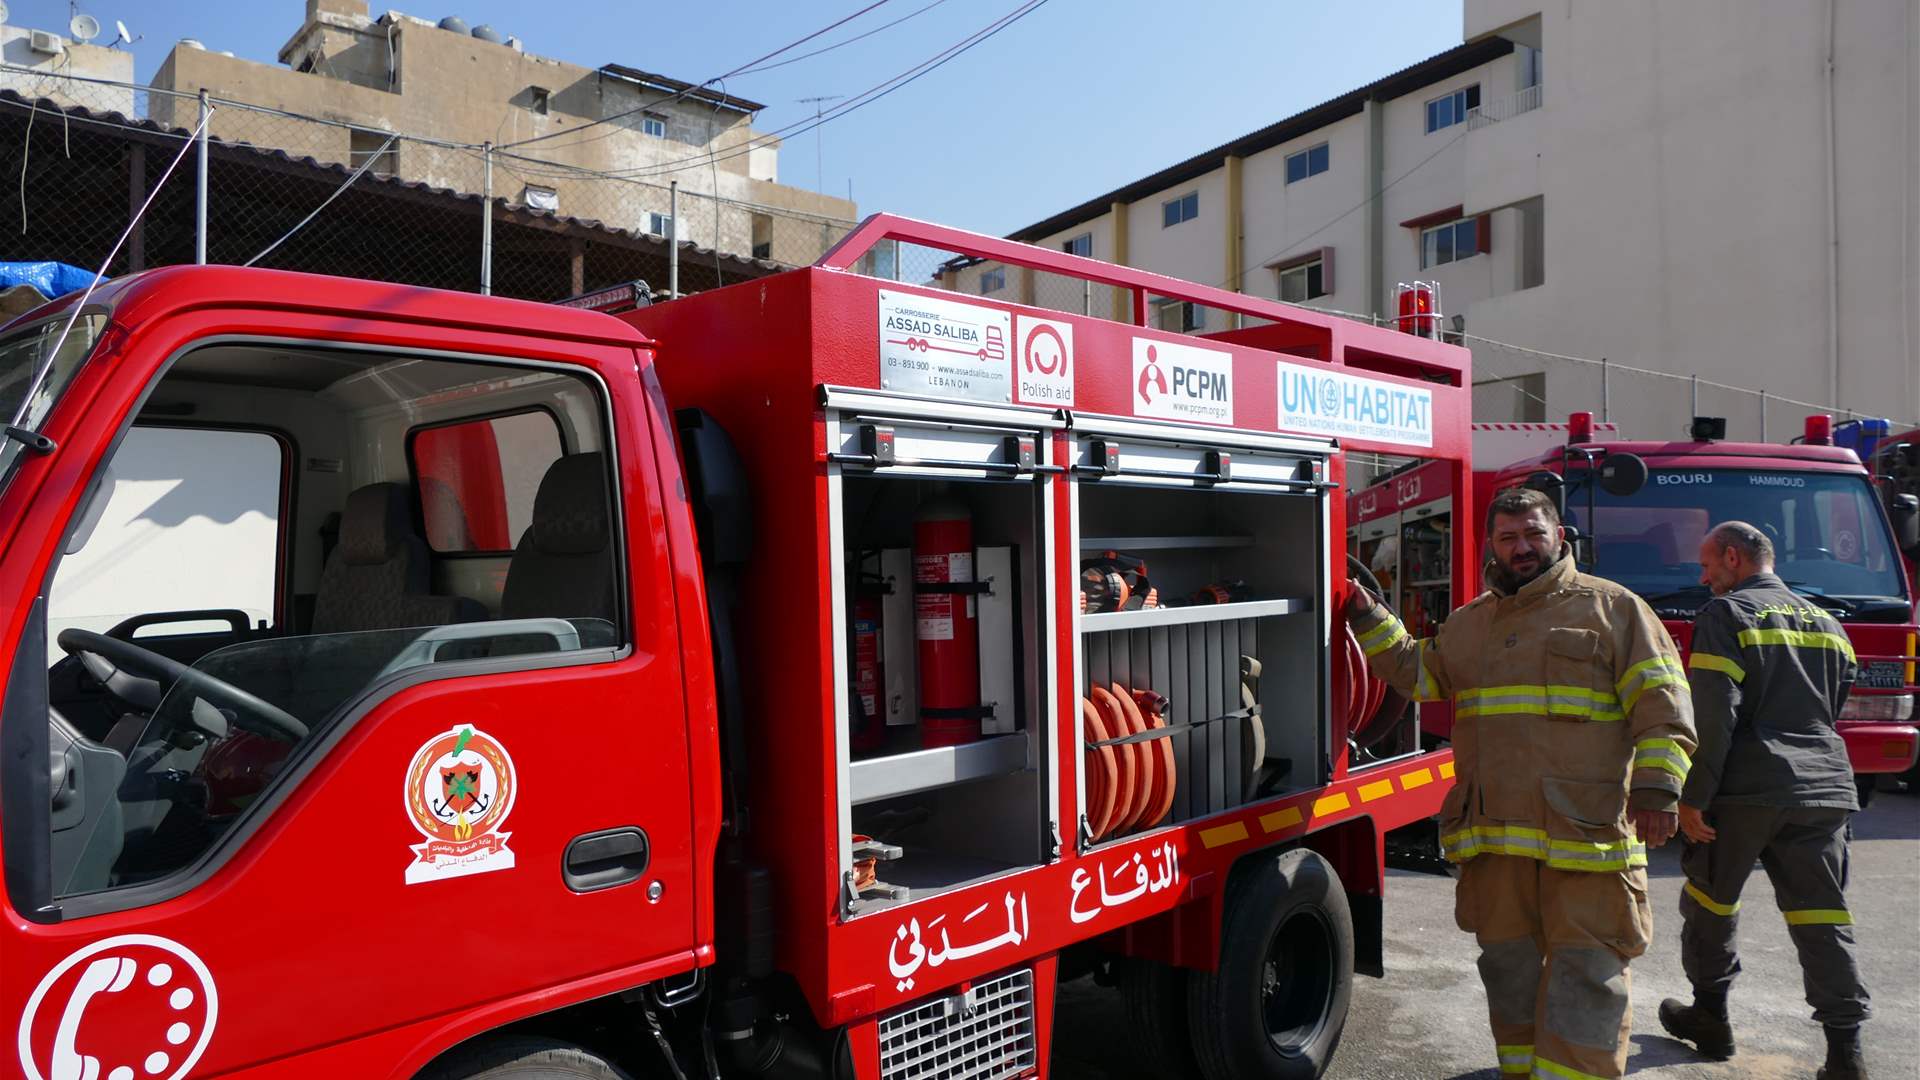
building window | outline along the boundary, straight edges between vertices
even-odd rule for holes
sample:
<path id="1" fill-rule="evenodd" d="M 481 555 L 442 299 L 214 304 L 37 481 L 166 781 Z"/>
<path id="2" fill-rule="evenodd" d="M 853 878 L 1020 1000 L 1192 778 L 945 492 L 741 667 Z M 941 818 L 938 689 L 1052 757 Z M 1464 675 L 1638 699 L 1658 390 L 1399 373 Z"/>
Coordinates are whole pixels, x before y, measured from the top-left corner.
<path id="1" fill-rule="evenodd" d="M 1480 105 L 1480 89 L 1477 83 L 1426 103 L 1426 132 L 1431 133 L 1465 121 L 1469 110 Z"/>
<path id="2" fill-rule="evenodd" d="M 773 219 L 771 215 L 755 213 L 750 217 L 752 246 L 752 257 L 758 259 L 770 259 L 772 254 Z"/>
<path id="3" fill-rule="evenodd" d="M 350 167 L 357 169 L 371 158 L 373 162 L 367 171 L 375 175 L 394 176 L 397 170 L 397 140 L 383 151 L 382 147 L 388 143 L 388 136 L 380 132 L 355 129 L 350 131 Z"/>
<path id="4" fill-rule="evenodd" d="M 980 279 L 980 293 L 984 295 L 1000 291 L 1006 287 L 1006 273 L 1004 267 L 997 267 L 982 272 Z"/>
<path id="5" fill-rule="evenodd" d="M 1092 257 L 1093 239 L 1091 232 L 1073 237 L 1062 244 L 1062 250 L 1071 255 L 1086 257 Z"/>
<path id="6" fill-rule="evenodd" d="M 538 86 L 530 86 L 527 93 L 528 107 L 534 114 L 544 116 L 549 114 L 550 107 L 551 91 L 546 88 Z"/>
<path id="7" fill-rule="evenodd" d="M 648 231 L 653 234 L 665 237 L 673 236 L 674 219 L 670 215 L 649 212 L 648 217 Z"/>
<path id="8" fill-rule="evenodd" d="M 1183 333 L 1205 330 L 1205 308 L 1192 302 L 1162 300 L 1155 303 L 1154 320 L 1156 328 L 1166 331 Z"/>
<path id="9" fill-rule="evenodd" d="M 1488 249 L 1482 245 L 1487 238 L 1483 235 L 1481 218 L 1464 218 L 1459 220 L 1421 230 L 1421 267 L 1424 269 L 1465 259 Z"/>
<path id="10" fill-rule="evenodd" d="M 1198 211 L 1198 192 L 1191 192 L 1179 198 L 1163 202 L 1163 227 L 1170 227 L 1194 219 Z"/>
<path id="11" fill-rule="evenodd" d="M 1310 261 L 1279 270 L 1279 298 L 1285 302 L 1300 303 L 1327 295 L 1325 276 L 1325 264 L 1323 258 L 1315 258 Z"/>
<path id="12" fill-rule="evenodd" d="M 667 135 L 667 128 L 666 119 L 662 116 L 654 114 L 643 114 L 643 132 L 647 135 L 664 139 Z"/>
<path id="13" fill-rule="evenodd" d="M 1327 171 L 1329 164 L 1329 144 L 1323 143 L 1303 151 L 1289 155 L 1286 159 L 1286 183 L 1290 184 Z"/>

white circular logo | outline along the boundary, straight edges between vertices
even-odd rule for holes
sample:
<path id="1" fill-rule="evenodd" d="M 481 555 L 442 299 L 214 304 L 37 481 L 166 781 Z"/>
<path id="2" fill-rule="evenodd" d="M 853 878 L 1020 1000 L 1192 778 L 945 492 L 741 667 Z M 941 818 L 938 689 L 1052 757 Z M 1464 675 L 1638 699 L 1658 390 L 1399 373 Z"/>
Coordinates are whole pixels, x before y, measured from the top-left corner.
<path id="1" fill-rule="evenodd" d="M 191 950 L 167 938 L 132 933 L 96 941 L 69 955 L 42 978 L 25 1007 L 18 1033 L 18 1057 L 29 1080 L 181 1080 L 202 1057 L 217 1022 L 218 995 L 209 969 Z"/>

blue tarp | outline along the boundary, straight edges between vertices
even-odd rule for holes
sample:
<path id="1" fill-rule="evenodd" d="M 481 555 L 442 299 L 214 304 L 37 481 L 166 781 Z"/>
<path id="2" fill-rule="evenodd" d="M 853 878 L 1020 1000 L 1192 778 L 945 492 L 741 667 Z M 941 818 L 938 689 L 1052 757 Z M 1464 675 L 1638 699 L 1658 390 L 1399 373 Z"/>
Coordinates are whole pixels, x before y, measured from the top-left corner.
<path id="1" fill-rule="evenodd" d="M 92 284 L 96 276 L 90 271 L 66 264 L 52 261 L 34 262 L 18 262 L 0 261 L 0 290 L 22 284 L 31 285 L 49 299 L 55 299 Z"/>

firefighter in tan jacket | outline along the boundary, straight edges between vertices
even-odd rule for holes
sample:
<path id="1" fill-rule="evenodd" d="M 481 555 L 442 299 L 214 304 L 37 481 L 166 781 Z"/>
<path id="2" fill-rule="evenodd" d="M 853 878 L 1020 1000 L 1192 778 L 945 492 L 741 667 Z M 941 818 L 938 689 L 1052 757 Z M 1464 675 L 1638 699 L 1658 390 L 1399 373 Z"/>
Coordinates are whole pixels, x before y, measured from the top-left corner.
<path id="1" fill-rule="evenodd" d="M 1622 1077 L 1629 1050 L 1629 961 L 1647 948 L 1652 928 L 1646 881 L 1646 844 L 1658 846 L 1675 834 L 1678 796 L 1696 743 L 1686 677 L 1674 643 L 1643 600 L 1612 582 L 1577 572 L 1552 502 L 1536 491 L 1501 492 L 1489 507 L 1487 591 L 1451 614 L 1433 639 L 1413 640 L 1395 616 L 1354 582 L 1347 611 L 1374 673 L 1419 701 L 1453 700 L 1456 779 L 1439 815 L 1446 858 L 1460 864 L 1455 921 L 1476 937 L 1501 1072 L 1557 1080 Z"/>

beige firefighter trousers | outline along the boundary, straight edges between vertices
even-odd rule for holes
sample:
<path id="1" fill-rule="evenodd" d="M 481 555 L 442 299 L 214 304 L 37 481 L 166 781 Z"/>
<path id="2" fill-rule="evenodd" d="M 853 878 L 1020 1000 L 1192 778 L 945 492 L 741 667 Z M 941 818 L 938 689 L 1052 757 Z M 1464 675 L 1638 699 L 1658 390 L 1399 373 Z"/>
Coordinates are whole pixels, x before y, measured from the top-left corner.
<path id="1" fill-rule="evenodd" d="M 1478 963 L 1487 995 L 1492 1029 L 1502 1074 L 1556 1080 L 1623 1077 L 1629 1051 L 1629 961 L 1644 952 L 1651 939 L 1652 921 L 1644 867 L 1623 871 L 1561 871 L 1528 857 L 1481 853 L 1462 864 L 1456 892 L 1456 920 L 1461 929 L 1474 933 L 1482 951 Z"/>

